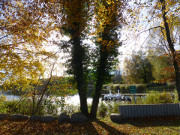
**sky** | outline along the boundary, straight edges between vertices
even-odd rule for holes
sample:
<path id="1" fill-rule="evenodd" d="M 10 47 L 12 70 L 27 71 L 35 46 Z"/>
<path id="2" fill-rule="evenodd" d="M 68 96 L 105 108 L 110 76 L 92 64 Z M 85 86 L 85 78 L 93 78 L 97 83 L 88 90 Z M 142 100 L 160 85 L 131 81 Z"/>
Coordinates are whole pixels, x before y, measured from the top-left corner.
<path id="1" fill-rule="evenodd" d="M 121 36 L 120 41 L 122 41 L 122 45 L 123 46 L 119 47 L 119 53 L 120 53 L 118 57 L 119 63 L 117 63 L 117 68 L 120 68 L 117 70 L 121 70 L 121 72 L 123 72 L 124 64 L 124 60 L 127 56 L 127 58 L 131 57 L 132 53 L 135 51 L 137 52 L 141 50 L 142 51 L 147 51 L 147 49 L 149 46 L 150 45 L 146 42 L 148 41 L 147 37 L 149 36 L 149 32 L 144 32 L 138 35 L 138 33 L 139 33 L 144 30 L 144 28 L 140 29 L 141 30 L 135 32 L 130 29 L 129 30 L 129 26 L 123 26 L 121 30 Z M 61 52 L 60 54 L 59 52 L 59 57 L 55 66 L 55 71 L 54 69 L 53 75 L 55 75 L 60 76 L 65 74 L 66 67 L 65 69 L 64 65 L 65 59 L 63 59 L 63 57 L 65 54 Z M 63 37 L 59 34 L 57 32 L 53 32 L 55 33 L 52 33 L 50 39 L 49 37 L 49 41 L 56 40 L 56 41 L 61 40 L 63 40 L 68 41 L 69 39 L 68 37 L 64 36 Z M 55 52 L 60 49 L 55 45 L 51 44 L 51 46 L 46 48 L 47 50 L 51 51 L 55 51 Z M 93 42 L 90 40 L 85 40 L 84 43 L 87 43 L 93 45 Z M 180 50 L 180 45 L 177 44 L 175 47 L 176 50 Z M 144 25 L 146 25 L 145 23 Z"/>
<path id="2" fill-rule="evenodd" d="M 158 19 L 156 15 L 157 13 L 157 15 L 161 13 L 161 10 L 158 9 L 154 10 L 154 7 L 156 0 L 150 2 L 146 0 L 141 0 L 141 3 L 147 2 L 147 5 L 151 5 L 143 8 L 139 8 L 139 12 L 138 17 L 136 13 L 136 17 L 130 15 L 130 13 L 125 12 L 124 14 L 129 25 L 123 26 L 121 30 L 121 37 L 122 45 L 119 49 L 119 50 L 121 53 L 121 55 L 119 55 L 119 59 L 120 63 L 119 62 L 120 68 L 122 71 L 123 69 L 123 65 L 125 56 L 126 57 L 130 57 L 134 51 L 147 51 L 147 49 L 151 46 L 148 40 L 150 40 L 149 35 L 150 35 L 148 29 L 156 26 L 160 26 L 162 22 L 162 20 Z M 134 2 L 139 2 L 138 0 L 136 1 L 129 2 L 128 8 L 132 9 L 133 10 L 138 8 L 137 5 L 134 4 Z M 175 48 L 176 50 L 180 50 L 180 36 L 177 36 L 177 41 L 175 44 Z M 169 9 L 168 13 L 169 12 L 171 13 L 172 9 Z M 137 19 L 133 22 L 133 17 Z M 178 16 L 179 16 L 178 13 L 176 13 L 172 12 Z M 152 15 L 152 11 L 155 11 L 154 15 L 153 13 Z M 133 27 L 133 23 L 135 24 L 134 29 Z M 180 31 L 178 29 L 177 31 L 179 31 L 177 34 L 178 35 Z M 180 27 L 176 28 L 179 29 Z M 152 5 L 149 4 L 151 3 Z"/>

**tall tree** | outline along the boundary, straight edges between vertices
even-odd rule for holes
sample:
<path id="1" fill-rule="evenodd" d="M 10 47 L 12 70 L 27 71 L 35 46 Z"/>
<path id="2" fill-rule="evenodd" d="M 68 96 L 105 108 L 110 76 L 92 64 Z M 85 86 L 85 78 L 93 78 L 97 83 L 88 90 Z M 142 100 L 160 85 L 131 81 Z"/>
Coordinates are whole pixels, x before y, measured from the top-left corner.
<path id="1" fill-rule="evenodd" d="M 91 1 L 87 0 L 67 0 L 65 1 L 61 1 L 61 3 L 63 10 L 63 17 L 61 21 L 63 23 L 62 26 L 62 31 L 67 34 L 68 34 L 70 38 L 70 42 L 72 46 L 71 49 L 71 65 L 72 72 L 75 78 L 75 80 L 77 84 L 77 88 L 80 98 L 80 108 L 81 112 L 87 116 L 88 116 L 87 97 L 87 72 L 86 74 L 87 68 L 85 64 L 86 58 L 85 54 L 86 55 L 85 49 L 83 45 L 82 40 L 84 39 L 86 32 L 87 25 L 89 17 L 89 6 Z"/>
<path id="2" fill-rule="evenodd" d="M 97 31 L 96 44 L 98 48 L 98 58 L 96 66 L 96 74 L 95 87 L 95 91 L 91 108 L 90 117 L 92 118 L 96 118 L 98 105 L 99 101 L 99 98 L 101 94 L 102 85 L 103 85 L 105 81 L 109 76 L 109 74 L 115 61 L 116 57 L 118 53 L 118 48 L 120 44 L 118 43 L 117 30 L 119 30 L 120 26 L 120 22 L 122 22 L 123 21 L 122 16 L 123 3 L 121 1 L 107 0 L 96 0 L 96 5 L 95 9 L 96 13 L 96 24 L 95 26 Z"/>
<path id="3" fill-rule="evenodd" d="M 173 61 L 173 64 L 175 72 L 176 80 L 176 88 L 178 92 L 179 98 L 179 102 L 180 100 L 180 74 L 179 70 L 180 71 L 178 63 L 177 52 L 175 50 L 174 46 L 174 42 L 172 38 L 172 34 L 171 32 L 173 31 L 170 31 L 170 25 L 173 25 L 168 23 L 169 21 L 167 15 L 168 17 L 167 13 L 168 13 L 167 5 L 171 5 L 170 4 L 174 5 L 178 2 L 174 1 L 162 0 L 160 0 L 162 8 L 162 10 L 161 8 L 162 14 L 163 24 L 165 29 L 164 36 L 165 36 L 168 43 L 168 45 L 170 49 Z"/>

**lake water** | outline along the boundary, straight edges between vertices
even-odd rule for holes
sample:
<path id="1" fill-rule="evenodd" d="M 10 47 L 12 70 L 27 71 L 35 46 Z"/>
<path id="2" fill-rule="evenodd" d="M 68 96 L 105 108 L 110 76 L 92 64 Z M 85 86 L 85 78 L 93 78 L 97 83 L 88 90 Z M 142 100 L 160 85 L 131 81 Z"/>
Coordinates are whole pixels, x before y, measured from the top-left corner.
<path id="1" fill-rule="evenodd" d="M 66 96 L 65 99 L 65 103 L 68 104 L 75 105 L 79 105 L 80 103 L 79 95 L 77 93 L 76 95 L 70 96 Z M 3 94 L 1 95 L 5 96 L 7 101 L 18 100 L 20 99 L 20 96 L 8 94 L 5 94 L 0 93 L 0 95 Z M 91 104 L 92 100 L 92 98 L 88 98 L 87 100 L 88 104 Z M 55 97 L 55 96 L 51 98 L 56 99 L 54 98 L 58 99 L 61 99 L 61 97 Z"/>
<path id="2" fill-rule="evenodd" d="M 18 100 L 20 99 L 20 96 L 12 95 L 7 94 L 3 94 L 3 96 L 5 96 L 7 101 Z"/>

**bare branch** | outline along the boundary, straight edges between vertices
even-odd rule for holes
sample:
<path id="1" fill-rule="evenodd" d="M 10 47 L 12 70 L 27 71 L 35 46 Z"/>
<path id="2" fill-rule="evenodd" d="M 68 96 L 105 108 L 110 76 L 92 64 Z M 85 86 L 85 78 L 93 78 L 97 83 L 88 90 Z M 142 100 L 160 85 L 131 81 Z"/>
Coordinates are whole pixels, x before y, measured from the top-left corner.
<path id="1" fill-rule="evenodd" d="M 154 26 L 156 27 L 152 27 L 146 30 L 142 31 L 139 33 L 137 34 L 139 35 L 144 32 L 151 31 L 149 30 L 160 28 L 162 29 L 160 30 L 165 29 L 164 27 L 160 26 Z"/>
<path id="2" fill-rule="evenodd" d="M 56 60 L 53 64 L 50 74 L 50 77 L 44 88 L 40 98 L 34 111 L 32 114 L 33 116 L 37 111 L 37 110 L 39 107 L 41 103 L 45 93 L 47 90 L 47 88 L 51 80 L 52 76 L 53 68 L 54 70 L 54 66 L 56 62 Z"/>

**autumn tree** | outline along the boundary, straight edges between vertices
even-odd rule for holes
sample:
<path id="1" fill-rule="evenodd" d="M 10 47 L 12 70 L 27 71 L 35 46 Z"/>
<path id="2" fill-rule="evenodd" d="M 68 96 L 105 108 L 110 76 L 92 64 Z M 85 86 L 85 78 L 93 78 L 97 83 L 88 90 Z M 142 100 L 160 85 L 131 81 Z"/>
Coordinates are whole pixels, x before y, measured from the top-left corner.
<path id="1" fill-rule="evenodd" d="M 117 55 L 117 48 L 119 45 L 117 37 L 117 31 L 120 25 L 119 22 L 122 21 L 121 10 L 123 3 L 119 1 L 110 1 L 112 0 L 104 1 L 100 1 L 98 0 L 93 2 L 84 0 L 80 1 L 73 0 L 71 1 L 60 1 L 63 10 L 62 10 L 64 14 L 62 18 L 62 22 L 63 24 L 61 28 L 62 32 L 70 37 L 70 41 L 68 43 L 72 44 L 71 49 L 71 62 L 70 66 L 72 70 L 71 70 L 75 78 L 77 85 L 78 92 L 80 96 L 80 108 L 82 113 L 88 116 L 87 101 L 87 97 L 86 96 L 87 92 L 87 87 L 88 79 L 87 81 L 88 69 L 88 61 L 92 61 L 87 59 L 87 55 L 89 51 L 82 41 L 86 35 L 88 28 L 91 25 L 87 23 L 90 18 L 90 14 L 92 17 L 95 10 L 94 21 L 95 19 L 95 33 L 96 37 L 95 39 L 96 49 L 95 60 L 92 65 L 95 72 L 95 93 L 93 99 L 92 107 L 91 108 L 90 117 L 96 118 L 97 109 L 102 86 L 108 76 Z M 89 56 L 90 59 L 93 57 Z"/>
<path id="2" fill-rule="evenodd" d="M 32 84 L 32 80 L 37 80 L 37 76 L 43 74 L 44 70 L 43 66 L 41 61 L 47 57 L 51 56 L 53 54 L 48 52 L 43 48 L 46 40 L 49 35 L 49 32 L 51 28 L 47 21 L 44 21 L 45 17 L 44 12 L 44 4 L 40 5 L 37 1 L 19 1 L 14 0 L 10 1 L 0 1 L 0 16 L 1 14 L 0 23 L 0 34 L 1 32 L 0 41 L 0 75 L 1 81 L 7 84 L 11 84 L 14 82 L 21 83 L 21 85 L 26 85 L 31 82 Z"/>
<path id="3" fill-rule="evenodd" d="M 172 60 L 170 56 L 165 53 L 161 54 L 159 54 L 159 52 L 154 51 L 150 51 L 148 54 L 148 59 L 152 65 L 152 74 L 155 80 L 155 81 L 164 83 L 165 82 L 171 82 L 175 80 L 174 76 L 174 72 L 172 64 Z"/>
<path id="4" fill-rule="evenodd" d="M 130 59 L 126 58 L 124 62 L 124 74 L 123 72 L 124 79 L 126 82 L 127 83 L 148 83 L 152 82 L 154 78 L 153 79 L 152 72 L 153 68 L 151 63 L 150 62 L 148 58 L 144 53 L 140 52 L 139 51 L 136 55 L 135 52 L 131 57 Z"/>
<path id="5" fill-rule="evenodd" d="M 91 108 L 91 110 L 90 114 L 91 118 L 96 118 L 98 105 L 101 92 L 102 86 L 105 82 L 107 78 L 108 79 L 110 71 L 112 70 L 112 66 L 115 64 L 115 60 L 117 56 L 118 52 L 118 48 L 120 44 L 118 41 L 117 32 L 121 27 L 120 23 L 123 22 L 122 13 L 121 15 L 124 4 L 120 1 L 108 0 L 97 0 L 96 3 L 95 12 L 96 10 L 95 16 L 96 22 L 95 26 L 96 28 L 96 32 L 97 36 L 96 37 L 95 43 L 97 47 L 98 51 L 96 67 L 96 71 L 95 76 L 96 74 L 95 87 L 95 91 Z"/>
<path id="6" fill-rule="evenodd" d="M 171 55 L 171 51 L 170 53 L 169 48 L 165 38 L 162 36 L 161 35 L 161 30 L 157 29 L 157 30 L 152 29 L 150 33 L 150 36 L 147 43 L 151 45 L 148 48 L 148 54 L 147 56 L 149 60 L 153 67 L 152 73 L 155 80 L 155 81 L 164 83 L 165 82 L 171 82 L 175 81 L 175 77 L 172 59 Z"/>
<path id="7" fill-rule="evenodd" d="M 3 83 L 4 89 L 14 90 L 15 88 L 19 91 L 24 94 L 24 96 L 32 97 L 33 103 L 33 107 L 32 114 L 36 113 L 38 108 L 42 102 L 41 102 L 44 97 L 46 91 L 50 81 L 51 77 L 49 79 L 47 83 L 41 92 L 40 98 L 37 99 L 37 105 L 35 109 L 35 95 L 38 94 L 36 85 L 40 85 L 40 77 L 43 77 L 46 67 L 47 61 L 49 65 L 49 58 L 55 58 L 55 53 L 47 51 L 46 47 L 47 47 L 48 40 L 47 40 L 50 35 L 50 31 L 54 28 L 48 14 L 49 12 L 49 8 L 47 8 L 47 4 L 43 1 L 39 1 L 35 0 L 31 1 L 11 0 L 7 1 L 5 0 L 0 2 L 0 35 L 0 78 Z"/>
<path id="8" fill-rule="evenodd" d="M 16 57 L 22 58 L 23 60 L 27 60 L 27 66 L 30 70 L 33 65 L 25 56 L 22 56 L 22 51 L 20 52 L 12 49 L 23 49 L 32 61 L 36 60 L 32 57 L 41 54 L 48 54 L 44 51 L 39 51 L 43 48 L 42 43 L 49 35 L 50 31 L 55 28 L 60 30 L 61 34 L 68 35 L 70 39 L 67 44 L 71 46 L 71 52 L 70 50 L 71 58 L 70 67 L 73 74 L 76 82 L 77 88 L 80 98 L 80 109 L 82 113 L 88 116 L 87 100 L 87 90 L 88 62 L 88 51 L 87 46 L 83 45 L 83 41 L 87 35 L 90 26 L 89 22 L 93 16 L 94 17 L 95 23 L 97 54 L 97 62 L 95 67 L 96 75 L 96 84 L 95 93 L 90 114 L 92 118 L 96 118 L 97 109 L 102 86 L 108 76 L 109 73 L 117 55 L 117 49 L 119 45 L 118 41 L 117 32 L 119 30 L 120 22 L 123 22 L 122 15 L 122 11 L 123 2 L 119 1 L 111 0 L 96 1 L 82 0 L 57 0 L 52 1 L 46 0 L 42 0 L 38 1 L 34 0 L 35 1 L 21 1 L 10 2 L 5 2 L 5 9 L 7 9 L 2 12 L 5 19 L 1 22 L 2 28 L 1 26 L 2 32 L 7 32 L 2 39 L 8 39 L 7 37 L 9 36 L 13 43 L 12 48 L 6 46 L 8 46 L 4 40 L 2 40 L 3 46 L 1 47 L 7 49 L 3 52 L 6 53 L 9 48 L 11 50 L 9 58 L 13 52 L 17 55 L 11 61 L 14 61 Z M 23 69 L 29 73 L 24 63 L 19 65 L 23 65 Z M 36 62 L 39 67 L 42 64 Z M 8 66 L 5 63 L 3 69 Z M 4 2 L 1 7 L 4 8 Z M 16 8 L 12 11 L 11 8 Z M 13 72 L 17 70 L 12 69 Z M 35 71 L 32 75 L 36 74 Z M 94 16 L 93 15 L 94 12 L 96 12 Z M 16 54 L 21 54 L 19 56 Z M 5 13 L 8 12 L 8 15 Z M 7 60 L 9 59 L 7 56 Z M 22 75 L 24 75 L 22 71 Z"/>
<path id="9" fill-rule="evenodd" d="M 174 44 L 175 40 L 172 36 L 172 32 L 174 31 L 172 31 L 174 28 L 174 24 L 172 24 L 177 22 L 172 22 L 176 19 L 178 19 L 174 17 L 176 16 L 168 16 L 168 10 L 179 2 L 175 1 L 170 1 L 160 0 L 161 5 L 162 17 L 163 21 L 163 25 L 165 29 L 165 32 L 164 30 L 163 34 L 165 37 L 168 43 L 169 49 L 170 49 L 173 62 L 173 64 L 175 72 L 176 88 L 178 92 L 179 98 L 179 102 L 180 100 L 180 73 L 178 62 L 177 53 L 174 47 Z M 170 6 L 170 7 L 167 6 L 171 5 Z M 170 20 L 173 19 L 172 21 Z M 170 30 L 171 27 L 171 32 Z"/>
<path id="10" fill-rule="evenodd" d="M 148 0 L 150 1 L 141 2 L 143 1 L 134 2 L 135 5 L 134 5 L 132 9 L 129 9 L 131 15 L 133 19 L 131 20 L 133 24 L 133 27 L 139 26 L 141 26 L 137 28 L 138 30 L 143 27 L 143 30 L 139 33 L 147 32 L 153 29 L 155 30 L 159 29 L 161 31 L 160 36 L 162 36 L 165 40 L 167 44 L 170 55 L 172 57 L 174 72 L 175 74 L 176 88 L 178 92 L 179 98 L 180 101 L 180 82 L 179 67 L 178 63 L 179 63 L 177 56 L 177 51 L 175 50 L 175 46 L 179 46 L 179 35 L 179 14 L 178 16 L 179 8 L 179 2 L 176 0 Z M 142 11 L 146 12 L 145 14 L 141 14 L 143 13 Z M 140 23 L 140 19 L 142 20 Z"/>
<path id="11" fill-rule="evenodd" d="M 62 24 L 61 29 L 63 33 L 69 35 L 70 39 L 69 43 L 72 45 L 70 54 L 71 54 L 70 66 L 76 82 L 77 84 L 77 88 L 80 98 L 80 108 L 81 112 L 87 116 L 88 116 L 87 97 L 87 75 L 86 70 L 87 72 L 87 66 L 85 65 L 86 57 L 85 47 L 83 45 L 82 41 L 84 38 L 87 32 L 86 33 L 88 22 L 89 16 L 89 12 L 90 2 L 92 1 L 86 0 L 67 0 L 65 1 L 60 1 L 61 7 L 63 10 L 63 14 L 61 22 Z"/>

